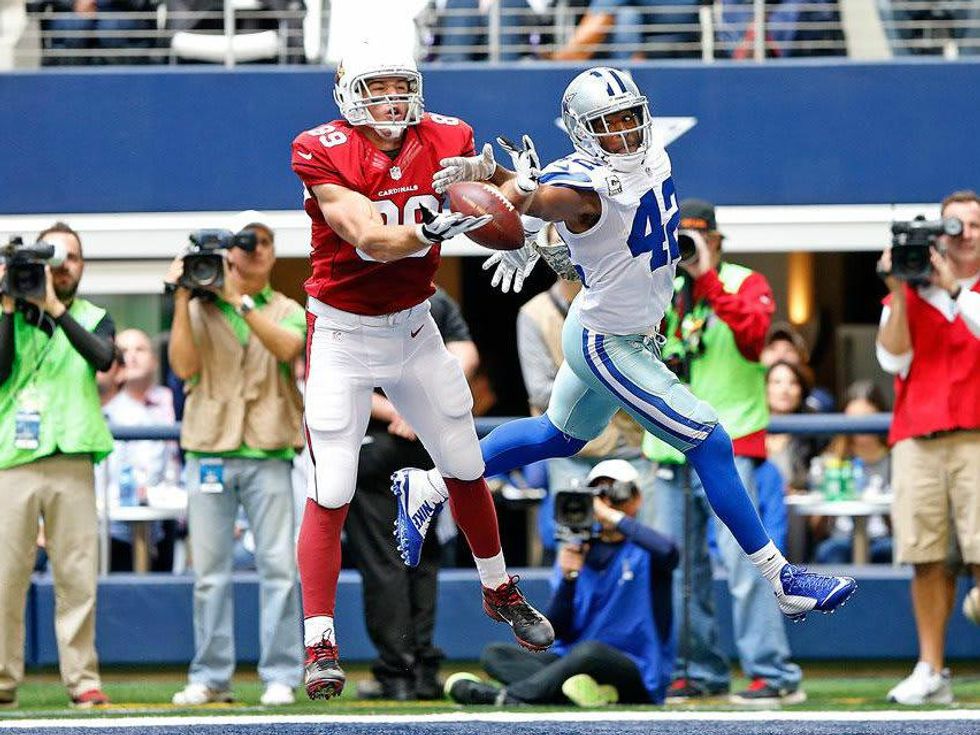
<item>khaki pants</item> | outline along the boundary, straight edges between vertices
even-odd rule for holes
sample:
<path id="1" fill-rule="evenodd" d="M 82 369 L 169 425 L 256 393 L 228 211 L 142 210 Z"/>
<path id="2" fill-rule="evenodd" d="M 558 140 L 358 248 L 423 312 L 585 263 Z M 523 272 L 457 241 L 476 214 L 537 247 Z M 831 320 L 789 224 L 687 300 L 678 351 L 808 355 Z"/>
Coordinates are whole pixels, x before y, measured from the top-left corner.
<path id="1" fill-rule="evenodd" d="M 892 450 L 892 483 L 895 493 L 892 516 L 896 558 L 899 563 L 920 564 L 945 561 L 949 554 L 951 533 L 956 535 L 965 564 L 980 565 L 980 431 L 963 430 L 932 439 L 912 438 L 899 441 Z"/>
<path id="2" fill-rule="evenodd" d="M 44 519 L 47 552 L 53 571 L 55 586 L 55 626 L 62 679 L 72 697 L 101 685 L 94 639 L 98 549 L 98 529 L 92 460 L 87 456 L 57 454 L 28 464 L 0 471 L 0 664 L 0 691 L 14 692 L 24 677 L 25 603 L 35 559 L 39 516 Z"/>

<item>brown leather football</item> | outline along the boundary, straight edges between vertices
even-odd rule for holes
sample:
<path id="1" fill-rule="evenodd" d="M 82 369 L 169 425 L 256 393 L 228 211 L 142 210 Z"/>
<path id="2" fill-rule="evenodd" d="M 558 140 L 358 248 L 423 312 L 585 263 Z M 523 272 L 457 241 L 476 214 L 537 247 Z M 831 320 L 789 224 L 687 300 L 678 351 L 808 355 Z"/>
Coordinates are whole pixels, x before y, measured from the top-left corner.
<path id="1" fill-rule="evenodd" d="M 490 213 L 494 219 L 481 227 L 465 234 L 474 242 L 487 248 L 498 250 L 513 250 L 522 247 L 524 243 L 524 232 L 518 211 L 514 206 L 496 186 L 483 182 L 459 182 L 448 187 L 450 210 L 467 215 L 479 216 Z"/>

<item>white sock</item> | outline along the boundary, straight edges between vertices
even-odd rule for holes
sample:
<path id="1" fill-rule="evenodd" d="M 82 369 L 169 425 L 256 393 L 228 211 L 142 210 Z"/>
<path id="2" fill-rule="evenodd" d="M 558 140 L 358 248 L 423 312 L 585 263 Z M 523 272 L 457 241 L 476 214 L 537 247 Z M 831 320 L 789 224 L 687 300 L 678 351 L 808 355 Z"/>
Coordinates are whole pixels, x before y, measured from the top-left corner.
<path id="1" fill-rule="evenodd" d="M 444 480 L 436 467 L 426 473 L 431 484 L 440 497 L 443 502 L 449 499 L 449 492 Z"/>
<path id="2" fill-rule="evenodd" d="M 777 583 L 779 579 L 780 571 L 787 562 L 779 550 L 775 547 L 774 543 L 771 541 L 756 552 L 748 555 L 749 560 L 753 563 L 763 576 L 773 584 Z"/>
<path id="3" fill-rule="evenodd" d="M 334 645 L 336 644 L 333 618 L 329 616 L 312 616 L 304 619 L 304 645 L 308 647 L 316 645 L 325 640 Z"/>
<path id="4" fill-rule="evenodd" d="M 510 578 L 507 572 L 503 552 L 501 551 L 495 556 L 488 558 L 481 558 L 474 556 L 474 560 L 483 586 L 491 589 L 495 589 L 501 585 L 507 583 Z"/>

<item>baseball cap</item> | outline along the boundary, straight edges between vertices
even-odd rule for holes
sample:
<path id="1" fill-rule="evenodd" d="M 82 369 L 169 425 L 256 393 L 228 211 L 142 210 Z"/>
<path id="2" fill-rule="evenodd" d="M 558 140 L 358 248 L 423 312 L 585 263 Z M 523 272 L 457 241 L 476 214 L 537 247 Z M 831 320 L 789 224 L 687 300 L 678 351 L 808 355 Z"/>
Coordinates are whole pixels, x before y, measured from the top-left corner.
<path id="1" fill-rule="evenodd" d="M 717 224 L 714 205 L 706 200 L 698 199 L 685 199 L 680 202 L 680 229 L 690 229 L 704 231 L 717 231 Z"/>
<path id="2" fill-rule="evenodd" d="M 587 479 L 587 484 L 591 486 L 593 483 L 602 478 L 607 478 L 617 481 L 627 483 L 634 483 L 639 479 L 639 474 L 635 468 L 627 461 L 622 459 L 609 459 L 598 463 L 589 473 Z"/>
<path id="3" fill-rule="evenodd" d="M 789 341 L 795 348 L 800 355 L 801 362 L 806 363 L 809 361 L 809 349 L 805 340 L 802 336 L 789 322 L 782 321 L 780 322 L 774 322 L 771 326 L 765 341 L 766 346 L 770 344 L 774 341 L 781 340 Z"/>

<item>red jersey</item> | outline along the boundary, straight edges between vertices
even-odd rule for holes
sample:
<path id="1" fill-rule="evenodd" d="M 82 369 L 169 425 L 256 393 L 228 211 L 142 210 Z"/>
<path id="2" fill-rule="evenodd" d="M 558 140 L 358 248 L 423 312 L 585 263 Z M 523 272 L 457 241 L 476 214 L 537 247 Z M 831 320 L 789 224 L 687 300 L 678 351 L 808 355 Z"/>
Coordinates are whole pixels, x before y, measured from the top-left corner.
<path id="1" fill-rule="evenodd" d="M 434 293 L 433 277 L 439 262 L 440 246 L 436 244 L 409 257 L 387 263 L 378 262 L 345 241 L 329 227 L 312 192 L 314 186 L 333 183 L 369 197 L 388 225 L 421 223 L 421 206 L 438 212 L 441 204 L 432 187 L 432 175 L 440 169 L 439 160 L 447 157 L 476 155 L 471 126 L 456 118 L 426 113 L 419 124 L 407 128 L 398 155 L 393 159 L 373 145 L 360 130 L 339 119 L 300 134 L 292 143 L 292 167 L 306 188 L 304 207 L 312 221 L 312 274 L 305 284 L 306 293 L 338 309 L 364 315 L 379 315 L 408 309 L 422 302 Z"/>

